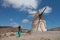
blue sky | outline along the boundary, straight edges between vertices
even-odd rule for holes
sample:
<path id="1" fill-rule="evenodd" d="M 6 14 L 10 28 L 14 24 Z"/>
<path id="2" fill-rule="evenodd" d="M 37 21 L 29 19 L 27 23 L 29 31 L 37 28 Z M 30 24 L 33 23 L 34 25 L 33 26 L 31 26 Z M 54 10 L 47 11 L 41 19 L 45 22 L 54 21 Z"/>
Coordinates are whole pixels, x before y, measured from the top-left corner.
<path id="1" fill-rule="evenodd" d="M 30 15 L 28 10 L 30 10 L 30 11 L 38 11 L 39 9 L 42 9 L 43 7 L 48 6 L 51 7 L 53 9 L 51 10 L 52 12 L 49 13 L 43 14 L 44 17 L 45 17 L 45 20 L 46 20 L 46 26 L 47 26 L 47 28 L 54 28 L 54 27 L 60 27 L 60 0 L 37 0 L 37 1 L 34 0 L 33 1 L 31 0 L 32 3 L 31 3 L 31 5 L 29 4 L 30 2 L 28 1 L 26 5 L 26 1 L 24 3 L 22 3 L 22 5 L 18 4 L 18 2 L 19 0 L 17 0 L 17 3 L 16 2 L 14 2 L 14 0 L 11 2 L 11 1 L 8 1 L 6 0 L 6 1 L 5 0 L 0 0 L 0 26 L 17 26 L 20 25 L 23 26 L 23 28 L 25 28 L 25 29 L 31 29 L 32 26 L 31 25 L 33 18 L 32 15 Z M 17 4 L 16 6 L 15 4 Z M 21 2 L 23 2 L 21 1 Z M 33 6 L 31 7 L 31 6 Z M 19 2 L 20 3 L 20 2 Z M 29 2 L 29 3 L 28 3 Z M 35 3 L 35 4 L 34 3 Z M 19 5 L 20 5 L 20 6 Z M 23 6 L 22 6 L 23 5 Z"/>

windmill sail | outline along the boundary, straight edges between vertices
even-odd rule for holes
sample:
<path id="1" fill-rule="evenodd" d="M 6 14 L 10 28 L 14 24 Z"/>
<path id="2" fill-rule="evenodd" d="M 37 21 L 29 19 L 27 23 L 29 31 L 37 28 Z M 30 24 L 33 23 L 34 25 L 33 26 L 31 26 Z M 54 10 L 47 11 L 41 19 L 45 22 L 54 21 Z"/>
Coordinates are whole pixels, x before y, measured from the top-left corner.
<path id="1" fill-rule="evenodd" d="M 36 13 L 32 22 L 32 30 L 33 32 L 42 31 L 46 31 L 48 30 L 44 27 L 46 27 L 46 23 L 43 16 L 41 15 L 43 14 L 46 9 L 46 7 L 43 11 L 43 12 L 37 11 L 37 13 Z"/>

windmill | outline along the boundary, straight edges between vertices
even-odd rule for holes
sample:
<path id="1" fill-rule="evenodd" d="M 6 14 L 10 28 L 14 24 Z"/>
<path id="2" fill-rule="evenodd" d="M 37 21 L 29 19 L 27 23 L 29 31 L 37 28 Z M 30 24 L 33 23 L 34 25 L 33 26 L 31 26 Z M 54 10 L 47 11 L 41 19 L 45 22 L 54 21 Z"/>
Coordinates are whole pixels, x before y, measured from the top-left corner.
<path id="1" fill-rule="evenodd" d="M 41 32 L 47 31 L 46 26 L 46 22 L 43 16 L 43 14 L 47 7 L 45 7 L 45 9 L 41 12 L 42 11 L 37 11 L 33 19 L 32 24 L 32 32 L 42 31 Z"/>

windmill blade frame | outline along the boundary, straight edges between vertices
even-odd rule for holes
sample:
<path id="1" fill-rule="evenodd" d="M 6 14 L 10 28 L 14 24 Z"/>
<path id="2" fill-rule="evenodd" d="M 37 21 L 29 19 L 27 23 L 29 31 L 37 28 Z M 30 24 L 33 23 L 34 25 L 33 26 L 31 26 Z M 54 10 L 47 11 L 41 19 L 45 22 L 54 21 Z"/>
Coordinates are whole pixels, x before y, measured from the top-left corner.
<path id="1" fill-rule="evenodd" d="M 36 13 L 32 22 L 32 30 L 34 27 L 34 22 L 37 21 L 39 21 L 37 23 L 39 27 L 40 20 L 41 18 L 44 19 L 42 15 L 46 9 L 48 7 L 44 7 L 46 8 L 41 12 L 37 11 L 37 13 Z M 45 25 L 45 24 L 44 23 L 44 25 Z M 37 28 L 36 29 L 37 31 Z M 35 29 L 34 28 L 34 30 L 35 30 Z"/>

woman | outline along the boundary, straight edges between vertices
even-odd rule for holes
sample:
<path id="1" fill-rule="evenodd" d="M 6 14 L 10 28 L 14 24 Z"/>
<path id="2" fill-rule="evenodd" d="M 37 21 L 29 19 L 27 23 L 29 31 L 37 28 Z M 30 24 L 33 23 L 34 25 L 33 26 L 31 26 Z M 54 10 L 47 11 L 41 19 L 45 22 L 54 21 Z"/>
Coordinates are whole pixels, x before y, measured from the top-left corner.
<path id="1" fill-rule="evenodd" d="M 18 32 L 17 33 L 19 37 L 20 37 L 22 33 L 22 29 L 21 26 L 18 26 Z"/>

